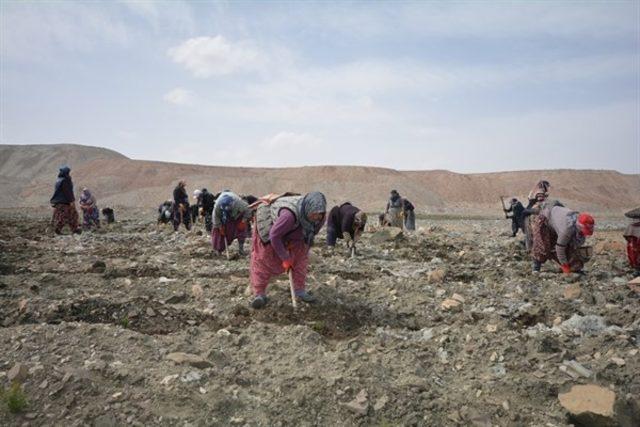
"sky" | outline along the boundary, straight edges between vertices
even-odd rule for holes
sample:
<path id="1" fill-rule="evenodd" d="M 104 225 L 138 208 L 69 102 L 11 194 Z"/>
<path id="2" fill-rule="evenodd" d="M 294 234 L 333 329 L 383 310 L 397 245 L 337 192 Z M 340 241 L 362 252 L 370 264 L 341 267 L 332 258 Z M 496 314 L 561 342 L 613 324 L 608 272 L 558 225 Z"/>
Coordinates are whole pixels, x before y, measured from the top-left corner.
<path id="1" fill-rule="evenodd" d="M 373 2 L 231 1 L 24 1 L 0 0 L 0 144 L 72 143 L 108 147 L 135 159 L 232 166 L 368 165 L 407 170 L 445 169 L 461 173 L 560 168 L 616 170 L 625 173 L 640 173 L 640 1 L 387 1 Z"/>

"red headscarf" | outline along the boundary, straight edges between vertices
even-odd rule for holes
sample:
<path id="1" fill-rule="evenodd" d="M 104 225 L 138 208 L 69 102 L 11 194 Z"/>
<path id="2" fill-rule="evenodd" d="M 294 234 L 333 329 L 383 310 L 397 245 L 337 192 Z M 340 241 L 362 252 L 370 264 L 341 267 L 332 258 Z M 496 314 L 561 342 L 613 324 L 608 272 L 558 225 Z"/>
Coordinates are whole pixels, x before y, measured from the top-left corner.
<path id="1" fill-rule="evenodd" d="M 578 226 L 582 234 L 586 236 L 590 236 L 594 233 L 595 222 L 594 218 L 589 214 L 584 212 L 579 214 L 577 221 Z"/>

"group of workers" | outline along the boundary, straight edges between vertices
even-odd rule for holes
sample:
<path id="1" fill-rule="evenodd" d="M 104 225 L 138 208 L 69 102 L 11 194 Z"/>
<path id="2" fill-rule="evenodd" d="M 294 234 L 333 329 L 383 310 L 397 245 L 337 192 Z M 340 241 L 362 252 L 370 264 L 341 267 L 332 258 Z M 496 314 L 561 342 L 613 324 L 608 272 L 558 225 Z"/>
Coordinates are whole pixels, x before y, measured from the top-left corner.
<path id="1" fill-rule="evenodd" d="M 195 209 L 190 206 L 185 182 L 180 180 L 173 193 L 173 201 L 169 200 L 159 207 L 159 222 L 172 222 L 175 231 L 182 223 L 188 231 L 199 215 L 205 217 L 205 229 L 210 233 L 213 249 L 219 253 L 227 252 L 234 240 L 238 240 L 239 253 L 244 254 L 244 242 L 252 234 L 250 278 L 254 296 L 250 306 L 259 310 L 268 303 L 267 290 L 269 280 L 274 276 L 289 272 L 295 298 L 308 303 L 314 302 L 316 298 L 305 289 L 310 250 L 316 236 L 326 222 L 327 226 L 327 246 L 334 248 L 338 239 L 344 239 L 354 255 L 356 242 L 360 239 L 367 223 L 367 216 L 365 212 L 348 202 L 333 207 L 327 215 L 326 197 L 321 192 L 311 192 L 304 195 L 289 193 L 278 195 L 272 194 L 258 199 L 252 196 L 241 197 L 228 189 L 215 195 L 205 189 L 194 191 Z M 558 201 L 549 199 L 550 183 L 541 180 L 530 193 L 527 208 L 513 198 L 509 208 L 503 207 L 506 213 L 511 213 L 513 237 L 521 228 L 526 236 L 526 246 L 531 255 L 533 273 L 539 272 L 542 264 L 549 260 L 557 261 L 564 273 L 581 272 L 588 255 L 582 250 L 585 238 L 593 234 L 595 222 L 591 214 L 576 212 L 565 207 Z M 55 232 L 59 234 L 63 226 L 68 224 L 73 232 L 79 232 L 78 219 L 69 167 L 62 167 L 60 171 L 51 202 L 54 209 Z M 384 213 L 380 215 L 380 224 L 414 230 L 415 226 L 414 205 L 393 189 Z M 640 273 L 640 221 L 629 225 L 625 237 L 628 242 L 628 254 L 631 265 Z M 79 198 L 85 227 L 99 226 L 96 199 L 86 187 Z M 640 208 L 629 213 L 631 217 L 640 220 Z M 252 223 L 256 229 L 251 233 Z"/>
<path id="2" fill-rule="evenodd" d="M 64 166 L 59 169 L 58 177 L 55 184 L 54 193 L 50 200 L 50 204 L 54 208 L 52 222 L 55 234 L 61 234 L 64 227 L 68 225 L 71 231 L 76 234 L 80 234 L 83 230 L 88 230 L 94 227 L 100 229 L 100 212 L 98 209 L 96 198 L 88 188 L 83 188 L 79 199 L 79 203 L 83 216 L 82 229 L 79 223 L 79 216 L 75 206 L 75 197 L 72 180 L 70 174 L 71 170 L 68 166 Z M 105 207 L 102 211 L 103 216 L 108 224 L 115 222 L 115 217 L 113 209 L 109 207 Z"/>
<path id="3" fill-rule="evenodd" d="M 525 236 L 525 246 L 532 258 L 532 270 L 535 274 L 540 271 L 542 264 L 549 260 L 553 260 L 559 264 L 563 273 L 568 274 L 573 272 L 582 273 L 584 264 L 591 256 L 590 248 L 583 246 L 587 237 L 591 236 L 594 232 L 595 222 L 593 216 L 585 212 L 578 212 L 565 207 L 560 201 L 550 199 L 549 194 L 551 187 L 549 181 L 543 180 L 538 182 L 528 195 L 528 203 L 526 207 L 515 198 L 511 199 L 509 207 L 503 207 L 506 216 L 512 220 L 512 237 L 516 237 L 517 231 L 522 230 Z M 628 225 L 623 235 L 627 243 L 627 256 L 629 263 L 634 270 L 634 275 L 640 276 L 640 208 L 627 212 L 625 215 L 635 221 Z"/>

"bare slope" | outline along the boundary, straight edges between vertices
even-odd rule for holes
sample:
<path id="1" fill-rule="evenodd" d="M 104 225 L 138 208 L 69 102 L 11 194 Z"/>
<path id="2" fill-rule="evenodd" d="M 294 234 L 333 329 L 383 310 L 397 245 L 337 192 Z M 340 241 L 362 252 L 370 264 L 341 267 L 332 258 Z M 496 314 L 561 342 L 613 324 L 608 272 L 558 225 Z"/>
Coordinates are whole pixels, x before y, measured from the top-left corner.
<path id="1" fill-rule="evenodd" d="M 499 205 L 498 195 L 515 195 L 524 199 L 534 182 L 543 178 L 552 182 L 554 196 L 564 201 L 572 207 L 600 212 L 620 212 L 640 204 L 640 175 L 626 175 L 611 171 L 577 170 L 528 171 L 479 174 L 459 174 L 446 171 L 404 171 L 373 167 L 347 166 L 332 166 L 285 168 L 247 168 L 192 165 L 133 160 L 113 151 L 100 148 L 72 145 L 52 145 L 18 146 L 5 145 L 0 147 L 0 206 L 43 206 L 48 202 L 59 165 L 70 164 L 77 191 L 84 185 L 92 188 L 103 205 L 153 207 L 170 196 L 172 188 L 179 179 L 186 179 L 189 190 L 205 187 L 215 192 L 228 188 L 240 193 L 259 195 L 270 192 L 319 190 L 324 192 L 332 204 L 348 199 L 369 210 L 382 210 L 389 190 L 394 187 L 414 202 L 420 212 L 473 213 L 495 212 Z"/>

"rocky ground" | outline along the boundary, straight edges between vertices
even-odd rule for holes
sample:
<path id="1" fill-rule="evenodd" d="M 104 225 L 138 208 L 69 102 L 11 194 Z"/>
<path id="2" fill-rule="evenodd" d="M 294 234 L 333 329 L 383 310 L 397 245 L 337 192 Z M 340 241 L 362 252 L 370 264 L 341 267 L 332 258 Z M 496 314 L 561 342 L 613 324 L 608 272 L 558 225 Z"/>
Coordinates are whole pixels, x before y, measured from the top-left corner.
<path id="1" fill-rule="evenodd" d="M 545 265 L 541 274 L 534 276 L 519 240 L 508 238 L 508 221 L 480 220 L 420 220 L 418 232 L 396 236 L 387 231 L 366 233 L 358 257 L 349 259 L 343 246 L 333 255 L 321 246 L 313 249 L 309 287 L 320 303 L 293 311 L 285 276 L 271 285 L 268 308 L 258 311 L 248 309 L 248 259 L 237 256 L 234 244 L 231 260 L 212 254 L 207 237 L 200 231 L 174 233 L 168 227 L 156 228 L 154 212 L 134 211 L 119 214 L 118 224 L 78 236 L 53 236 L 46 215 L 25 218 L 8 211 L 0 214 L 0 385 L 19 382 L 29 404 L 16 415 L 1 405 L 0 424 L 5 425 L 355 425 L 390 425 L 563 426 L 578 422 L 588 425 L 637 425 L 640 390 L 640 287 L 626 284 L 632 277 L 626 263 L 621 232 L 625 220 L 600 221 L 594 239 L 595 253 L 585 276 L 561 277 L 556 266 Z M 596 385 L 583 391 L 575 385 Z"/>

